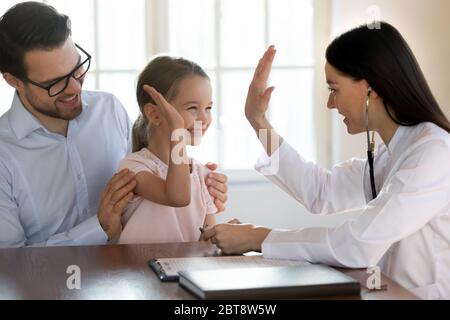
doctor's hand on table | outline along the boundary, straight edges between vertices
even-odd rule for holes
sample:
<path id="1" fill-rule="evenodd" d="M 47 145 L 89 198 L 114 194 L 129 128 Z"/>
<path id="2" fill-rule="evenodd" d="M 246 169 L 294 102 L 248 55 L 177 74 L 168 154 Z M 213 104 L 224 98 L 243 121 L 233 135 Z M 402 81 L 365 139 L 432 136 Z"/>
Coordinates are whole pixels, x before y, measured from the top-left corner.
<path id="1" fill-rule="evenodd" d="M 271 228 L 259 227 L 249 224 L 242 224 L 236 218 L 228 223 L 224 224 L 218 224 L 205 229 L 202 236 L 205 241 L 210 241 L 223 251 L 224 254 L 241 254 L 252 251 L 256 251 L 260 252 L 262 244 L 266 237 L 271 232 Z"/>

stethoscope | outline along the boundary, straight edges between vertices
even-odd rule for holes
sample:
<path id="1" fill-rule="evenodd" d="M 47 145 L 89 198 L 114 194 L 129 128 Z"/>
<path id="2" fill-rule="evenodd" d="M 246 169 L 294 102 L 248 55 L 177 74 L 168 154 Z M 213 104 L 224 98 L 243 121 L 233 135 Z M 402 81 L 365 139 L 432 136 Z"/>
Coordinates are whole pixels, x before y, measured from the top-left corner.
<path id="1" fill-rule="evenodd" d="M 375 199 L 377 195 L 375 183 L 374 168 L 374 161 L 375 139 L 375 132 L 372 132 L 372 136 L 370 136 L 369 123 L 369 111 L 368 113 L 370 99 L 370 95 L 372 91 L 371 87 L 368 87 L 368 93 L 366 98 L 365 115 L 365 124 L 367 135 L 367 151 L 369 168 L 370 180 L 372 194 L 372 198 Z"/>
<path id="2" fill-rule="evenodd" d="M 375 139 L 375 132 L 372 132 L 372 137 L 370 137 L 369 124 L 369 114 L 368 112 L 370 96 L 372 90 L 369 86 L 367 97 L 366 100 L 366 104 L 365 123 L 367 135 L 367 145 L 368 151 L 367 149 L 368 160 L 370 175 L 370 179 L 372 195 L 372 196 L 374 200 L 377 196 L 376 187 L 375 188 L 374 166 L 374 161 Z"/>

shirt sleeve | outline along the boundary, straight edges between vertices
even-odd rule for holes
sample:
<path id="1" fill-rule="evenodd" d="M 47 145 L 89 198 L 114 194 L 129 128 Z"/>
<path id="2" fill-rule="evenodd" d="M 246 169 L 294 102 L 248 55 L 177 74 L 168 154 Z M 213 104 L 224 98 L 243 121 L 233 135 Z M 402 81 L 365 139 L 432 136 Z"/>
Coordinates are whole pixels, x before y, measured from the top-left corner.
<path id="1" fill-rule="evenodd" d="M 312 213 L 320 213 L 325 214 L 360 208 L 366 204 L 363 188 L 363 174 L 366 161 L 359 159 L 353 159 L 333 167 L 331 171 L 321 168 L 314 163 L 307 161 L 285 141 L 284 141 L 273 155 L 269 157 L 264 153 L 258 160 L 255 166 L 256 170 L 267 177 L 268 179 L 306 207 Z"/>
<path id="2" fill-rule="evenodd" d="M 378 197 L 361 210 L 361 214 L 354 220 L 345 222 L 335 229 L 317 228 L 289 231 L 275 230 L 270 233 L 263 243 L 262 248 L 264 256 L 270 258 L 284 258 L 304 260 L 314 263 L 323 263 L 335 266 L 354 268 L 364 268 L 377 264 L 391 245 L 411 235 L 421 229 L 433 218 L 440 215 L 449 214 L 450 186 L 450 153 L 447 146 L 442 143 L 430 143 L 418 148 L 406 158 L 392 178 L 387 180 Z"/>
<path id="3" fill-rule="evenodd" d="M 74 227 L 69 230 L 69 231 L 51 236 L 45 243 L 44 246 L 69 246 L 74 245 L 78 246 L 91 245 L 103 245 L 107 243 L 108 237 L 101 226 L 97 216 L 96 215 L 91 217 Z"/>
<path id="4" fill-rule="evenodd" d="M 13 196 L 11 180 L 11 175 L 4 166 L 0 164 L 0 248 L 5 248 L 35 246 L 60 246 L 83 245 L 100 245 L 105 244 L 107 240 L 107 236 L 101 227 L 96 215 L 88 219 L 64 233 L 55 234 L 45 241 L 40 243 L 29 244 L 23 227 L 20 221 L 19 212 L 19 208 Z"/>
<path id="5" fill-rule="evenodd" d="M 116 120 L 120 130 L 121 130 L 123 136 L 126 143 L 125 147 L 127 151 L 127 154 L 130 154 L 132 150 L 132 124 L 127 112 L 123 105 L 119 100 L 118 98 L 113 95 L 112 96 L 115 110 Z"/>
<path id="6" fill-rule="evenodd" d="M 24 247 L 26 240 L 25 233 L 19 219 L 19 210 L 17 205 L 12 196 L 12 185 L 9 183 L 10 179 L 5 178 L 5 168 L 0 164 L 0 248 L 17 247 Z"/>

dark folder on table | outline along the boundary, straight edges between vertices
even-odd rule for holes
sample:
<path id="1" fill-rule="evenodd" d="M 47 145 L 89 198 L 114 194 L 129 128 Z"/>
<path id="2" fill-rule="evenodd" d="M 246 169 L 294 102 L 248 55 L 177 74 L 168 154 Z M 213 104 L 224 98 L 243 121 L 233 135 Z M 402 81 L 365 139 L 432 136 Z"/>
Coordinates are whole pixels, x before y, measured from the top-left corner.
<path id="1" fill-rule="evenodd" d="M 358 281 L 328 266 L 310 265 L 263 268 L 249 268 L 217 270 L 192 270 L 179 272 L 179 284 L 186 289 L 201 299 L 281 299 L 312 298 L 325 296 L 360 295 L 360 285 Z"/>

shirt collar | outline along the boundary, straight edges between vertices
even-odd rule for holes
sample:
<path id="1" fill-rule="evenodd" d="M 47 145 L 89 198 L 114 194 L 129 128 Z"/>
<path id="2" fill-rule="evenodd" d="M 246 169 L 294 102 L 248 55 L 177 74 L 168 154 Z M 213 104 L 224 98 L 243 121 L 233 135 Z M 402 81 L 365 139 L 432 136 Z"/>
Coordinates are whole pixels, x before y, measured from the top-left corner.
<path id="1" fill-rule="evenodd" d="M 391 139 L 389 143 L 386 147 L 387 151 L 388 151 L 389 155 L 391 155 L 397 147 L 399 142 L 401 141 L 406 132 L 406 127 L 404 126 L 399 126 Z"/>
<path id="2" fill-rule="evenodd" d="M 32 114 L 26 109 L 21 101 L 17 92 L 16 91 L 14 97 L 10 111 L 9 118 L 10 125 L 16 136 L 19 140 L 24 138 L 36 130 L 41 129 L 46 132 L 49 132 L 45 126 Z M 82 118 L 84 114 L 86 109 L 88 108 L 88 104 L 84 98 L 82 93 L 82 102 L 83 110 L 79 117 L 75 119 L 78 122 Z"/>
<path id="3" fill-rule="evenodd" d="M 20 140 L 27 136 L 31 133 L 41 128 L 47 130 L 23 105 L 21 101 L 17 92 L 16 92 L 13 100 L 10 112 L 9 119 L 10 125 L 16 137 Z"/>

